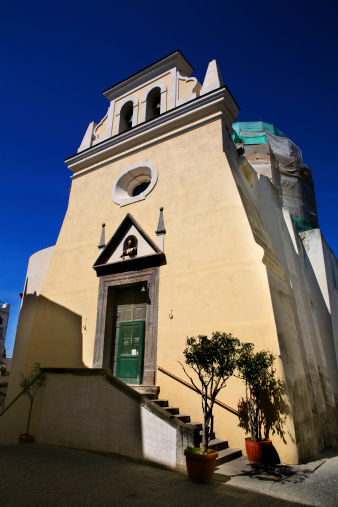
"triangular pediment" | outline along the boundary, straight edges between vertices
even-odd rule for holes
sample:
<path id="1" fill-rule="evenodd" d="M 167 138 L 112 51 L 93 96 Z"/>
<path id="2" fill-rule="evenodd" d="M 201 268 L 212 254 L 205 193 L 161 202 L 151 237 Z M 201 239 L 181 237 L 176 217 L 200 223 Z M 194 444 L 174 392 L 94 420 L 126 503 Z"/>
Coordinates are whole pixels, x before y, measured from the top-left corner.
<path id="1" fill-rule="evenodd" d="M 119 226 L 95 262 L 93 266 L 99 276 L 110 273 L 128 271 L 145 267 L 149 267 L 149 265 L 158 265 L 164 257 L 164 253 L 137 222 L 132 215 L 128 213 Z M 129 238 L 133 243 L 128 245 Z M 131 250 L 128 246 L 132 246 Z"/>

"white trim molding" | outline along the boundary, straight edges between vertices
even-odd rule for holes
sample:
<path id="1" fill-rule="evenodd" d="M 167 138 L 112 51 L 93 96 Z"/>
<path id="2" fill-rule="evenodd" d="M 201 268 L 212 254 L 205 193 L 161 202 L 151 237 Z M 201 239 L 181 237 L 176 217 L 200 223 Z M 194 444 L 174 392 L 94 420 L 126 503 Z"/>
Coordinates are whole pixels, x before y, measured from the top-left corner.
<path id="1" fill-rule="evenodd" d="M 92 142 L 92 146 L 96 145 L 97 143 L 101 142 L 106 139 L 106 134 L 100 137 L 98 137 L 98 135 L 97 131 L 107 118 L 108 117 L 109 107 L 108 110 L 106 114 L 102 119 L 96 126 L 93 132 L 94 137 Z"/>
<path id="2" fill-rule="evenodd" d="M 115 100 L 114 100 L 112 101 L 111 102 L 108 111 L 107 121 L 106 132 L 106 138 L 107 138 L 111 137 L 112 133 L 114 118 Z"/>
<path id="3" fill-rule="evenodd" d="M 176 100 L 176 106 L 179 106 L 183 104 L 196 98 L 197 97 L 197 93 L 192 90 L 195 90 L 198 83 L 197 79 L 194 77 L 188 77 L 181 75 L 178 71 L 177 75 L 177 79 Z M 179 83 L 180 79 L 182 81 L 188 82 L 187 83 L 191 81 L 193 83 L 191 87 L 190 92 L 188 96 L 181 99 L 179 99 Z"/>

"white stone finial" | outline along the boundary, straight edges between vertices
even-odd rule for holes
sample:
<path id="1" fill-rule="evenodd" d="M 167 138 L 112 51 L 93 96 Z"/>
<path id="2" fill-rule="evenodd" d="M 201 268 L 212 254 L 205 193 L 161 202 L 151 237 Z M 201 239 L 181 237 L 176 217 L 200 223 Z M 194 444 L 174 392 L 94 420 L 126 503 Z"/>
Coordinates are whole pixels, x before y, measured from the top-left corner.
<path id="1" fill-rule="evenodd" d="M 164 251 L 164 235 L 166 234 L 165 225 L 164 227 L 163 209 L 165 208 L 161 207 L 160 208 L 160 213 L 157 230 L 155 232 L 157 236 L 157 244 L 162 251 Z"/>
<path id="2" fill-rule="evenodd" d="M 91 147 L 94 136 L 94 130 L 96 126 L 97 125 L 95 121 L 92 121 L 89 125 L 86 132 L 84 137 L 78 150 L 78 153 L 90 147 Z"/>
<path id="3" fill-rule="evenodd" d="M 225 85 L 224 84 L 221 73 L 216 60 L 213 60 L 209 63 L 208 67 L 200 94 L 203 95 L 209 92 L 217 89 Z"/>

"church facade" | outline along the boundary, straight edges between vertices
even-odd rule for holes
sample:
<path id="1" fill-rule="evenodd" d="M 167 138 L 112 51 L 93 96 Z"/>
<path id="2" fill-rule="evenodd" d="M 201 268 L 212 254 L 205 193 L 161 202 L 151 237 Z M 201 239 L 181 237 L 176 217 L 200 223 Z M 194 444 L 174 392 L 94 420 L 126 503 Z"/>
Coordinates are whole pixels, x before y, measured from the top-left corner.
<path id="1" fill-rule="evenodd" d="M 290 211 L 281 204 L 278 189 L 268 174 L 258 174 L 233 136 L 239 107 L 224 83 L 216 61 L 210 62 L 202 85 L 191 75 L 193 70 L 181 52 L 177 51 L 103 92 L 109 103 L 107 113 L 99 123 L 90 123 L 77 153 L 65 160 L 73 178 L 68 208 L 56 245 L 36 253 L 30 259 L 15 345 L 8 397 L 9 404 L 18 393 L 18 371 L 27 372 L 36 361 L 44 368 L 106 370 L 141 394 L 159 394 L 197 421 L 201 419 L 200 398 L 180 381 L 184 376 L 181 366 L 186 337 L 221 331 L 231 332 L 242 341 L 253 342 L 256 350 L 269 350 L 277 356 L 277 374 L 285 382 L 288 410 L 282 431 L 273 436 L 273 442 L 282 462 L 297 463 L 331 445 L 333 433 L 337 430 L 338 264 L 318 227 L 298 233 Z M 239 426 L 235 412 L 239 400 L 244 394 L 244 385 L 234 377 L 219 397 L 222 404 L 234 408 L 232 412 L 219 405 L 215 408 L 215 430 L 218 437 L 228 439 L 231 446 L 244 450 L 245 433 Z M 0 423 L 0 442 L 13 441 L 11 409 Z M 61 435 L 57 445 L 77 445 Z M 37 442 L 50 443 L 44 436 L 37 431 Z"/>

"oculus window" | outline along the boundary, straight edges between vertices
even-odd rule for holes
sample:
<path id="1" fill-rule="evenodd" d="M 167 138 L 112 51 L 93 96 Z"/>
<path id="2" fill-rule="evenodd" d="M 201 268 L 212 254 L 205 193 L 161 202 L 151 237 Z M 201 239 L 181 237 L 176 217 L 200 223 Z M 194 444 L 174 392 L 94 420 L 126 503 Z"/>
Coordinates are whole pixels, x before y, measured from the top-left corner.
<path id="1" fill-rule="evenodd" d="M 148 194 L 152 191 L 157 182 L 158 176 L 157 168 L 151 162 L 145 161 L 126 167 L 117 177 L 112 186 L 111 194 L 113 201 L 121 206 L 124 206 L 145 199 Z"/>

